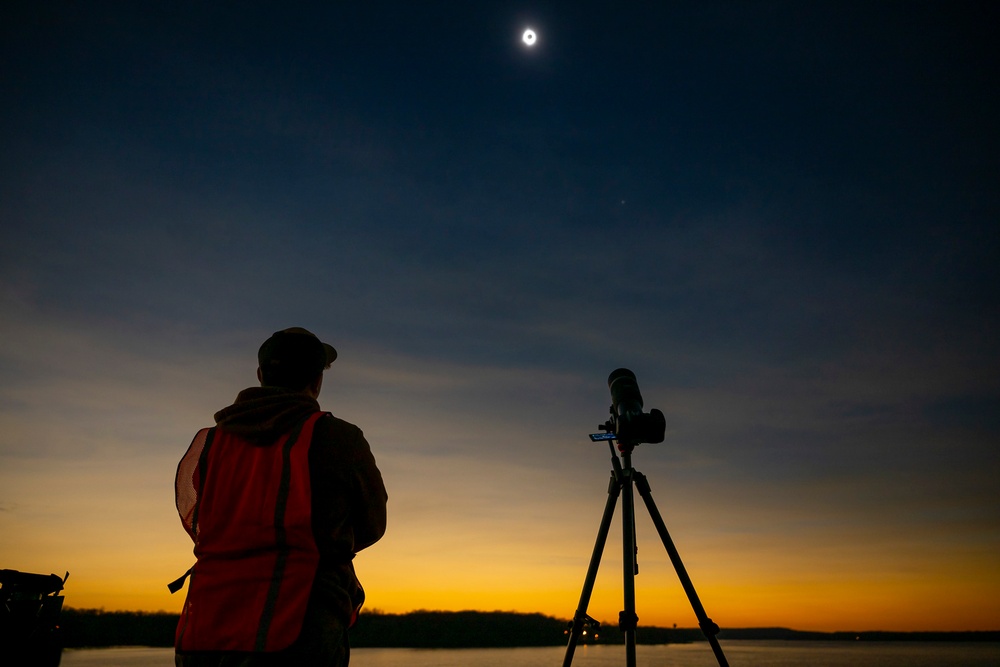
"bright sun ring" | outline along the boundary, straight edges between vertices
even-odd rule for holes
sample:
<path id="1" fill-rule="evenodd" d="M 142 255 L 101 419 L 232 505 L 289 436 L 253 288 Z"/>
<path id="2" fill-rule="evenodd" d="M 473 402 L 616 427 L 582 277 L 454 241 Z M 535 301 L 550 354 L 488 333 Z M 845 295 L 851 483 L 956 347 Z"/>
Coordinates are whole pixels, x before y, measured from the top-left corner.
<path id="1" fill-rule="evenodd" d="M 522 40 L 526 46 L 533 46 L 537 40 L 537 36 L 534 30 L 529 28 L 524 31 L 522 36 Z"/>

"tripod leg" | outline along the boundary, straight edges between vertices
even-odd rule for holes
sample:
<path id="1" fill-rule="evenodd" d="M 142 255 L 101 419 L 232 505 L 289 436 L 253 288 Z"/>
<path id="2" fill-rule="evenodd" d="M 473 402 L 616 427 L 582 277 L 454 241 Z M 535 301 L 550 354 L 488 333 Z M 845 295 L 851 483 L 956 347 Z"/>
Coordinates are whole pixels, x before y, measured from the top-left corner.
<path id="1" fill-rule="evenodd" d="M 587 613 L 601 559 L 606 543 L 616 504 L 621 491 L 621 484 L 616 475 L 613 474 L 609 485 L 607 501 L 587 573 L 577 610 L 574 616 L 570 631 L 570 635 L 564 660 L 563 667 L 570 667 L 575 651 L 576 646 L 584 626 L 588 621 L 593 622 Z"/>
<path id="2" fill-rule="evenodd" d="M 678 551 L 672 541 L 662 518 L 653 500 L 648 482 L 645 476 L 637 471 L 633 471 L 635 484 L 644 502 L 688 598 L 697 617 L 701 628 L 712 648 L 720 667 L 728 667 L 728 662 L 717 639 L 719 628 L 707 615 L 701 603 L 683 564 Z"/>
<path id="3" fill-rule="evenodd" d="M 635 577 L 637 569 L 637 560 L 634 511 L 634 499 L 632 474 L 634 470 L 627 466 L 622 484 L 623 502 L 623 579 L 624 609 L 619 616 L 619 626 L 624 635 L 626 652 L 626 667 L 636 667 L 636 631 L 638 620 L 635 610 Z"/>

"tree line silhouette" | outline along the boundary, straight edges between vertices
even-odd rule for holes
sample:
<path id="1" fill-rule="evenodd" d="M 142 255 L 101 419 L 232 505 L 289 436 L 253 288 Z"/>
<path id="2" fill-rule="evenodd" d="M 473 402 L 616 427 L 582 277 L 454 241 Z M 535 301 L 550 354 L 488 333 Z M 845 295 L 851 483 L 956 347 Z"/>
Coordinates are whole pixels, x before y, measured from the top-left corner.
<path id="1" fill-rule="evenodd" d="M 358 648 L 484 648 L 554 646 L 566 644 L 568 621 L 536 613 L 461 611 L 416 611 L 403 614 L 391 614 L 373 610 L 363 612 L 351 633 L 351 645 Z M 68 648 L 122 646 L 171 647 L 178 618 L 176 613 L 64 608 L 60 621 L 64 646 Z M 783 628 L 722 629 L 719 639 L 759 639 L 849 641 L 1000 641 L 1000 631 L 940 632 L 819 632 L 797 631 Z M 639 626 L 636 634 L 638 644 L 688 643 L 705 640 L 698 628 L 668 628 Z M 583 638 L 581 642 L 620 645 L 625 641 L 616 624 L 607 624 Z"/>

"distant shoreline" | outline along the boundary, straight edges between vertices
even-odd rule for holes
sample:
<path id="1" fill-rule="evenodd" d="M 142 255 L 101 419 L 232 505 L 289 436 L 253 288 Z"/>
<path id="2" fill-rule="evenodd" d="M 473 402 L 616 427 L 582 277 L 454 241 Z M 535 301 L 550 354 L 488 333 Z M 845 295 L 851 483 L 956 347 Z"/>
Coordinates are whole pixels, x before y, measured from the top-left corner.
<path id="1" fill-rule="evenodd" d="M 535 613 L 460 611 L 416 611 L 403 614 L 390 614 L 372 611 L 362 613 L 351 635 L 352 646 L 360 648 L 479 648 L 527 647 L 565 645 L 568 621 Z M 120 646 L 172 647 L 178 614 L 163 612 L 130 612 L 67 608 L 62 611 L 61 624 L 65 648 L 88 648 Z M 719 640 L 963 642 L 1000 642 L 1000 631 L 920 631 L 912 632 L 878 631 L 846 631 L 828 632 L 800 631 L 784 628 L 735 628 L 720 630 Z M 704 642 L 702 632 L 696 628 L 640 627 L 636 634 L 639 645 Z M 584 643 L 619 644 L 624 640 L 617 626 L 604 625 L 597 632 L 599 638 L 595 641 L 590 634 Z"/>

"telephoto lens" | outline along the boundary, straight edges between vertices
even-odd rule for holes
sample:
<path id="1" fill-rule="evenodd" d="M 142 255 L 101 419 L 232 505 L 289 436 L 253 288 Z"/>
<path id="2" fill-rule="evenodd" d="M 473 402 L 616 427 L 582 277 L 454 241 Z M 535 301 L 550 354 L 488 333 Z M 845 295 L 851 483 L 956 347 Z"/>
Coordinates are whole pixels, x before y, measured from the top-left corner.
<path id="1" fill-rule="evenodd" d="M 622 367 L 609 374 L 608 383 L 612 400 L 612 406 L 617 417 L 621 417 L 626 414 L 638 414 L 642 412 L 643 400 L 637 382 L 635 374 L 629 370 Z"/>

